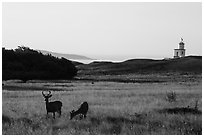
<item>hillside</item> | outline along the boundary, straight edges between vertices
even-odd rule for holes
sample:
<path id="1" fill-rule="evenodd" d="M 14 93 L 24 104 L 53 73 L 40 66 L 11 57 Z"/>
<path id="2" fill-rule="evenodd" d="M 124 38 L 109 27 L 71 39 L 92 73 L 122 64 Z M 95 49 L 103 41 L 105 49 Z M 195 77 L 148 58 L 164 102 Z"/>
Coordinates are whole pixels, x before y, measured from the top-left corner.
<path id="1" fill-rule="evenodd" d="M 117 63 L 109 62 L 95 62 L 88 64 L 81 64 L 77 65 L 78 70 L 80 75 L 98 75 L 102 74 L 111 75 L 117 74 L 115 75 L 124 74 L 129 74 L 136 73 L 140 74 L 157 73 L 176 72 L 183 73 L 192 73 L 201 74 L 202 72 L 202 56 L 189 56 L 182 58 L 178 58 L 167 60 L 163 60 L 143 59 L 135 59 L 129 60 L 122 62 Z"/>
<path id="2" fill-rule="evenodd" d="M 85 56 L 78 55 L 74 54 L 65 54 L 53 52 L 48 51 L 44 50 L 37 50 L 40 52 L 46 55 L 47 54 L 51 54 L 52 56 L 59 57 L 59 58 L 63 57 L 69 60 L 94 60 Z"/>

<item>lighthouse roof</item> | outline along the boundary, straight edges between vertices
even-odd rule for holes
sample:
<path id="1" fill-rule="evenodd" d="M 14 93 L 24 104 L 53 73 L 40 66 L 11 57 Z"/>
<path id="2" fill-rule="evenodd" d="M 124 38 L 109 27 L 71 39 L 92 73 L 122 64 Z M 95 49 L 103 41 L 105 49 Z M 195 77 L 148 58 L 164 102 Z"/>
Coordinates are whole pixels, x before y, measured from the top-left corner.
<path id="1" fill-rule="evenodd" d="M 180 41 L 179 45 L 184 45 L 183 38 L 181 38 L 181 43 Z"/>
<path id="2" fill-rule="evenodd" d="M 184 45 L 184 42 L 182 41 L 178 44 L 180 45 Z"/>

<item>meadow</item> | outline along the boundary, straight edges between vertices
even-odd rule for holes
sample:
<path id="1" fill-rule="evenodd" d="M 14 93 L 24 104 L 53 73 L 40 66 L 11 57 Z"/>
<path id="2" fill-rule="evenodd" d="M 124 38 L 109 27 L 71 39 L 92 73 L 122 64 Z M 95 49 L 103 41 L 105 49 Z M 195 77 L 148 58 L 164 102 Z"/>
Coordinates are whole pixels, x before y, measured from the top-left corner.
<path id="1" fill-rule="evenodd" d="M 154 134 L 159 135 L 181 135 L 194 134 L 192 135 L 202 134 L 202 81 L 200 77 L 199 79 L 191 81 L 189 80 L 182 81 L 146 82 L 126 82 L 79 80 L 42 81 L 38 80 L 31 80 L 26 83 L 23 83 L 17 80 L 3 81 L 2 98 L 2 135 L 8 135 L 70 135 L 74 134 L 93 135 L 110 135 L 114 134 L 131 135 L 150 135 Z M 61 118 L 56 115 L 56 119 L 52 119 L 52 115 L 50 112 L 48 119 L 46 116 L 45 102 L 41 92 L 52 91 L 52 96 L 49 101 L 60 100 L 63 104 Z M 78 116 L 71 120 L 69 118 L 69 112 L 74 109 L 77 109 L 83 100 L 89 102 L 89 110 L 86 119 L 82 119 Z M 171 102 L 166 99 L 167 93 L 172 91 L 176 92 L 176 100 Z M 181 110 L 174 113 L 165 110 L 174 110 L 178 109 Z M 186 108 L 193 111 L 181 111 Z M 194 110 L 195 106 L 197 107 L 195 112 Z"/>

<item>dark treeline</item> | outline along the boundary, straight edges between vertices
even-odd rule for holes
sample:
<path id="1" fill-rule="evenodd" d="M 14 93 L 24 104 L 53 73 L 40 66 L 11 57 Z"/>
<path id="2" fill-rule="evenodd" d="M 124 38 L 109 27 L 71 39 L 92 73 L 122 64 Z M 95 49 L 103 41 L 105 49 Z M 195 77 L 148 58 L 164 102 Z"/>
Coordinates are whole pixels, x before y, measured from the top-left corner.
<path id="1" fill-rule="evenodd" d="M 59 58 L 52 56 L 50 55 L 52 54 L 44 55 L 39 52 L 34 50 L 27 47 L 20 47 L 20 45 L 17 49 L 13 50 L 14 49 L 8 50 L 4 48 L 2 50 L 2 79 L 4 80 L 15 79 L 19 79 L 25 82 L 28 80 L 46 80 L 67 79 L 71 79 L 77 74 L 77 70 L 75 66 L 72 63 L 72 62 L 64 58 L 59 59 Z"/>

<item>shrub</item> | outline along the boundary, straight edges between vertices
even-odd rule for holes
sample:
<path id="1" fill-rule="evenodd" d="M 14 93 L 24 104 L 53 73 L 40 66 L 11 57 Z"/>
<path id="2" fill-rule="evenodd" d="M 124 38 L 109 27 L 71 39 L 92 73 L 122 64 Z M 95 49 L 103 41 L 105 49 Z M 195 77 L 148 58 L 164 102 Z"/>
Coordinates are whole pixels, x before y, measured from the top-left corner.
<path id="1" fill-rule="evenodd" d="M 176 100 L 177 95 L 176 94 L 174 91 L 169 91 L 171 92 L 167 92 L 166 95 L 166 100 L 170 102 L 175 102 Z"/>

